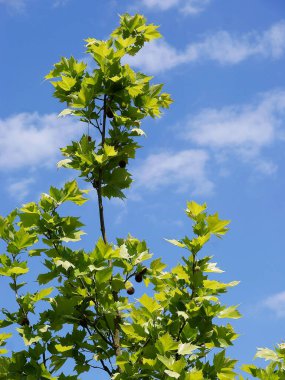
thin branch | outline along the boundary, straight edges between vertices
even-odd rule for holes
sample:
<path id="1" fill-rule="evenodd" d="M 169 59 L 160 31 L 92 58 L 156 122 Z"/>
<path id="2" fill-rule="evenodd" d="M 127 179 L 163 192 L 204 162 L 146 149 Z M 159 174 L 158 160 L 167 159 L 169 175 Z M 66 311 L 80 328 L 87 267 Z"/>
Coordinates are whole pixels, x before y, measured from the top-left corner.
<path id="1" fill-rule="evenodd" d="M 99 124 L 97 119 L 95 119 L 96 123 L 95 125 L 90 119 L 88 119 L 89 123 L 97 129 L 98 129 L 98 130 L 100 133 L 102 137 L 102 131 Z"/>
<path id="2" fill-rule="evenodd" d="M 186 324 L 186 321 L 185 318 L 179 330 L 178 335 L 176 340 L 179 341 L 180 339 L 181 334 Z"/>
<path id="3" fill-rule="evenodd" d="M 107 370 L 103 367 L 95 366 L 88 363 L 89 366 L 95 369 L 99 369 L 104 371 L 107 372 L 111 377 L 112 373 L 107 366 L 106 368 L 108 368 L 108 370 Z"/>
<path id="4" fill-rule="evenodd" d="M 98 329 L 94 323 L 92 324 L 90 324 L 98 334 L 109 346 L 113 347 L 113 343 L 107 339 L 103 333 Z M 93 335 L 88 326 L 86 326 L 86 330 L 87 330 L 90 336 L 94 336 Z"/>
<path id="5" fill-rule="evenodd" d="M 106 127 L 106 120 L 107 116 L 106 112 L 107 104 L 107 97 L 108 96 L 104 95 L 103 112 L 103 124 L 102 129 L 103 127 L 102 132 L 103 136 L 102 137 L 102 146 L 103 148 L 105 143 Z"/>
<path id="6" fill-rule="evenodd" d="M 102 193 L 103 171 L 103 167 L 99 169 L 98 182 L 94 186 L 97 192 L 99 213 L 101 234 L 104 242 L 107 243 L 107 239 L 105 226 L 104 213 Z M 120 331 L 120 327 L 121 317 L 119 310 L 118 309 L 114 318 L 114 333 L 112 334 L 113 340 L 112 347 L 114 348 L 116 357 L 121 355 Z M 103 113 L 101 141 L 101 146 L 103 150 L 104 148 L 105 140 L 106 136 L 107 106 L 107 96 L 105 93 L 104 97 L 103 108 L 102 106 Z M 102 333 L 97 328 L 95 324 L 93 327 L 102 338 L 105 342 L 106 340 L 108 344 L 110 344 L 109 340 L 105 336 L 100 334 Z M 118 292 L 112 291 L 114 302 L 118 302 L 119 298 L 118 296 Z M 111 268 L 112 262 L 110 259 L 109 264 Z M 120 368 L 118 367 L 117 371 L 121 372 Z"/>
<path id="7" fill-rule="evenodd" d="M 47 360 L 46 358 L 45 351 L 44 351 L 42 355 L 43 360 L 43 364 L 45 368 L 47 368 L 46 364 Z"/>
<path id="8" fill-rule="evenodd" d="M 102 193 L 102 169 L 99 169 L 99 174 L 98 187 L 96 188 L 97 192 L 98 202 L 99 211 L 100 225 L 101 232 L 104 243 L 107 243 L 106 231 L 105 227 L 104 214 L 103 202 Z"/>
<path id="9" fill-rule="evenodd" d="M 21 305 L 19 301 L 20 295 L 19 297 L 17 286 L 17 277 L 15 273 L 14 275 L 12 275 L 13 284 L 14 286 L 14 290 L 16 301 L 23 315 L 23 317 L 27 318 L 27 313 L 24 309 L 22 305 Z M 14 263 L 15 261 L 15 257 L 12 253 L 12 262 Z"/>
<path id="10" fill-rule="evenodd" d="M 101 367 L 97 367 L 90 365 L 91 367 L 95 368 L 99 368 L 104 369 L 110 376 L 112 375 L 112 371 L 109 368 L 105 363 L 103 359 L 99 359 L 102 365 L 102 368 Z M 97 326 L 93 326 L 98 333 L 104 341 L 111 345 L 112 347 L 112 343 L 108 342 L 108 341 L 105 337 L 96 327 Z M 92 336 L 93 335 L 90 330 L 88 326 L 86 326 L 86 330 L 87 330 L 90 336 Z M 113 368 L 109 358 L 108 359 L 111 365 L 113 371 Z M 105 349 L 104 352 L 106 353 Z"/>
<path id="11" fill-rule="evenodd" d="M 103 204 L 102 191 L 102 187 L 103 171 L 100 167 L 99 172 L 98 184 L 96 187 L 98 199 L 99 214 L 100 222 L 100 226 L 102 237 L 104 242 L 107 243 L 106 231 L 105 227 L 104 214 Z M 105 143 L 106 125 L 106 103 L 107 99 L 106 95 L 104 95 L 103 116 L 102 135 L 102 139 L 101 144 L 103 149 Z"/>
<path id="12" fill-rule="evenodd" d="M 111 376 L 112 376 L 112 372 L 104 362 L 101 358 L 100 361 L 104 370 Z"/>
<path id="13" fill-rule="evenodd" d="M 114 345 L 116 357 L 121 355 L 120 336 L 120 330 L 119 325 L 120 327 L 121 316 L 119 311 L 117 309 L 116 317 L 115 315 L 114 322 Z M 113 292 L 113 298 L 116 303 L 118 300 L 118 293 L 114 291 Z"/>
<path id="14" fill-rule="evenodd" d="M 136 270 L 135 272 L 131 273 L 132 274 L 127 274 L 124 282 L 126 283 L 129 279 L 137 274 Z"/>

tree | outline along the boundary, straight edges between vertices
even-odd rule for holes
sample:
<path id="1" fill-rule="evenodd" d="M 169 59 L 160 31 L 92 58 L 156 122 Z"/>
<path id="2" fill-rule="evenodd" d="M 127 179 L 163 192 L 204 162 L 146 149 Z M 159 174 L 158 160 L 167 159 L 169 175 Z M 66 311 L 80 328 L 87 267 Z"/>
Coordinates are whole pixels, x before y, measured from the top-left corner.
<path id="1" fill-rule="evenodd" d="M 91 252 L 72 249 L 72 242 L 80 242 L 83 226 L 78 217 L 60 215 L 60 207 L 68 201 L 80 206 L 86 202 L 88 190 L 81 190 L 75 180 L 67 183 L 61 188 L 51 187 L 48 194 L 42 194 L 40 201 L 26 204 L 0 219 L 0 236 L 7 252 L 0 256 L 0 275 L 8 278 L 10 287 L 15 296 L 17 306 L 12 310 L 2 309 L 1 329 L 6 329 L 0 335 L 0 378 L 11 380 L 65 379 L 74 380 L 89 372 L 95 375 L 101 371 L 112 379 L 177 379 L 188 380 L 211 379 L 227 380 L 236 378 L 235 367 L 236 361 L 226 356 L 226 350 L 238 336 L 229 322 L 223 325 L 222 320 L 241 317 L 236 307 L 222 305 L 218 297 L 239 282 L 222 283 L 211 278 L 211 273 L 222 273 L 210 256 L 201 256 L 200 251 L 212 236 L 221 237 L 227 232 L 229 221 L 220 219 L 218 213 L 208 214 L 206 204 L 200 205 L 193 201 L 187 203 L 186 215 L 193 223 L 194 236 L 168 242 L 183 249 L 182 262 L 169 271 L 159 258 L 153 260 L 145 242 L 132 237 L 118 238 L 115 244 L 108 241 L 104 216 L 103 199 L 113 197 L 124 198 L 124 190 L 131 186 L 132 179 L 127 167 L 139 147 L 137 140 L 144 132 L 141 128 L 141 121 L 148 116 L 155 118 L 160 116 L 162 109 L 168 108 L 172 101 L 168 93 L 162 93 L 163 84 L 152 84 L 152 77 L 133 71 L 128 64 L 122 64 L 122 57 L 136 54 L 147 42 L 160 37 L 157 26 L 147 23 L 142 15 L 121 15 L 120 25 L 105 42 L 91 38 L 86 40 L 86 50 L 96 67 L 91 71 L 87 64 L 72 58 L 62 58 L 46 77 L 54 87 L 54 96 L 68 107 L 59 114 L 63 117 L 69 115 L 78 118 L 92 129 L 92 134 L 84 134 L 80 139 L 61 149 L 64 159 L 58 163 L 59 167 L 77 169 L 80 177 L 90 185 L 97 194 L 101 236 Z M 280 345 L 276 351 L 260 350 L 258 356 L 273 359 L 269 369 L 263 370 L 250 365 L 243 368 L 259 379 L 284 379 L 284 346 Z M 44 259 L 45 272 L 37 275 L 39 290 L 31 292 L 28 284 L 22 280 L 27 274 L 32 260 L 38 260 L 37 256 Z M 26 347 L 7 354 L 6 343 L 14 328 Z M 148 287 L 145 294 L 137 300 L 133 297 L 135 285 Z"/>

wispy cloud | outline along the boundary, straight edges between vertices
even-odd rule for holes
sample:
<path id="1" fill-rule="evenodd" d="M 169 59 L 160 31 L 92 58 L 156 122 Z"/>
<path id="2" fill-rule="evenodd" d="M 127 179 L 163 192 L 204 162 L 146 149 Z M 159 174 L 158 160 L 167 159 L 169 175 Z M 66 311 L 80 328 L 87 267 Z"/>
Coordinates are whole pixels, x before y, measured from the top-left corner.
<path id="1" fill-rule="evenodd" d="M 82 130 L 77 122 L 71 118 L 65 119 L 58 119 L 55 114 L 49 114 L 41 115 L 37 113 L 22 113 L 4 119 L 0 119 L 0 133 L 1 137 L 0 144 L 0 170 L 5 170 L 20 169 L 26 167 L 40 167 L 55 164 L 59 152 L 59 148 L 70 142 L 72 138 L 77 136 Z"/>
<path id="2" fill-rule="evenodd" d="M 19 201 L 21 201 L 30 193 L 31 185 L 35 183 L 35 179 L 32 177 L 28 178 L 24 178 L 20 180 L 11 180 L 6 190 L 11 197 L 15 198 Z"/>
<path id="3" fill-rule="evenodd" d="M 157 10 L 164 10 L 162 11 L 168 10 L 172 8 L 177 7 L 182 13 L 194 15 L 199 13 L 205 10 L 206 7 L 210 4 L 211 0 L 142 0 L 141 3 L 147 7 L 147 8 Z"/>
<path id="4" fill-rule="evenodd" d="M 203 109 L 196 115 L 190 116 L 181 135 L 182 138 L 190 141 L 201 147 L 209 149 L 220 154 L 224 153 L 227 155 L 237 154 L 242 160 L 255 164 L 257 169 L 265 173 L 270 174 L 276 170 L 276 165 L 269 161 L 264 160 L 262 156 L 262 150 L 273 145 L 277 140 L 284 140 L 284 129 L 280 128 L 285 125 L 285 91 L 280 90 L 267 93 L 263 95 L 255 102 L 251 104 L 241 105 L 235 105 L 218 109 L 213 108 Z"/>
<path id="5" fill-rule="evenodd" d="M 152 191 L 161 189 L 167 186 L 172 186 L 176 192 L 182 192 L 189 191 L 193 194 L 201 194 L 205 195 L 211 193 L 213 190 L 213 184 L 207 177 L 207 172 L 206 167 L 209 157 L 205 151 L 201 150 L 192 149 L 175 152 L 166 151 L 156 154 L 150 154 L 140 165 L 135 168 L 134 173 L 135 185 L 136 187 L 145 188 Z"/>
<path id="6" fill-rule="evenodd" d="M 279 318 L 284 318 L 285 316 L 285 291 L 269 296 L 263 303 L 263 306 L 269 309 L 273 312 L 274 312 L 275 316 Z"/>
<path id="7" fill-rule="evenodd" d="M 128 58 L 128 63 L 135 67 L 138 67 L 148 72 L 158 73 L 168 70 L 182 64 L 207 60 L 211 60 L 223 65 L 232 65 L 240 63 L 252 57 L 258 57 L 270 59 L 278 59 L 285 53 L 285 21 L 281 21 L 271 26 L 268 30 L 260 33 L 256 32 L 252 32 L 242 35 L 235 35 L 225 31 L 220 31 L 208 36 L 197 42 L 190 43 L 184 50 L 180 51 L 166 42 L 162 40 L 155 41 L 145 46 L 136 56 Z"/>

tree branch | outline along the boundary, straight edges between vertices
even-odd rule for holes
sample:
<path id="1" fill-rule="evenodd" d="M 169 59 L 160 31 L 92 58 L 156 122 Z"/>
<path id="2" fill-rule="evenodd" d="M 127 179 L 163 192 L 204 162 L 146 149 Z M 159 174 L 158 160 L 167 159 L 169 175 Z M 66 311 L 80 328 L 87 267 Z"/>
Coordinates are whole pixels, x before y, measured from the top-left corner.
<path id="1" fill-rule="evenodd" d="M 99 170 L 98 181 L 95 186 L 94 186 L 97 192 L 99 213 L 101 234 L 104 242 L 107 243 L 107 239 L 105 226 L 104 213 L 102 193 L 103 169 L 101 167 Z M 113 342 L 113 347 L 115 351 L 115 356 L 121 355 L 120 332 L 120 327 L 121 315 L 118 309 L 116 315 L 114 319 L 114 333 L 112 334 Z M 103 105 L 102 110 L 103 110 L 102 131 L 101 138 L 102 136 L 101 144 L 103 150 L 104 148 L 105 141 L 106 135 L 106 127 L 107 115 L 106 111 L 107 107 L 107 95 L 104 95 Z M 118 292 L 113 291 L 112 293 L 114 302 L 118 302 Z M 100 333 L 94 325 L 94 328 L 100 336 Z M 111 260 L 109 262 L 109 266 L 113 266 Z M 106 342 L 106 337 L 102 337 Z M 120 368 L 116 369 L 121 372 Z M 109 342 L 107 338 L 108 344 Z"/>
<path id="2" fill-rule="evenodd" d="M 102 193 L 102 184 L 103 170 L 101 167 L 99 170 L 99 175 L 97 187 L 95 187 L 97 191 L 98 203 L 99 210 L 100 226 L 102 237 L 104 242 L 107 243 L 106 231 L 105 227 L 104 214 L 103 202 Z M 103 121 L 102 132 L 101 134 L 102 138 L 101 142 L 102 148 L 104 148 L 106 131 L 106 95 L 104 95 L 103 116 Z"/>

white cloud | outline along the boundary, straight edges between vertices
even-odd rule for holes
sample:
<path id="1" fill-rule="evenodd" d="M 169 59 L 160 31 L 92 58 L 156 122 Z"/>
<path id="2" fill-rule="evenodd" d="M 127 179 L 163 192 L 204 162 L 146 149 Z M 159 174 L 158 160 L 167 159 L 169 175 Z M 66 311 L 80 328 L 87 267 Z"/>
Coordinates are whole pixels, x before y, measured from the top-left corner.
<path id="1" fill-rule="evenodd" d="M 275 142 L 279 140 L 284 140 L 284 133 L 281 128 L 282 124 L 284 125 L 285 109 L 285 91 L 280 90 L 267 93 L 260 97 L 259 101 L 249 105 L 238 105 L 226 107 L 219 109 L 211 108 L 202 110 L 195 116 L 190 116 L 181 137 L 195 143 L 200 146 L 209 148 L 220 153 L 223 152 L 230 154 L 236 153 L 245 161 L 250 161 L 256 165 L 257 169 L 265 173 L 271 173 L 276 170 L 276 166 L 272 163 L 263 160 L 261 156 L 262 149 L 270 146 Z"/>
<path id="2" fill-rule="evenodd" d="M 138 67 L 148 72 L 156 73 L 168 70 L 182 64 L 206 60 L 211 60 L 223 65 L 229 64 L 233 65 L 255 56 L 264 58 L 277 59 L 281 57 L 285 51 L 285 21 L 280 21 L 267 30 L 262 33 L 253 32 L 242 35 L 234 35 L 226 31 L 221 31 L 207 36 L 199 42 L 194 42 L 188 45 L 184 50 L 180 51 L 173 47 L 163 40 L 154 41 L 144 47 L 136 56 L 128 58 L 128 63 L 135 67 Z"/>
<path id="3" fill-rule="evenodd" d="M 159 41 L 154 41 L 147 45 L 134 56 L 128 56 L 122 60 L 125 61 L 134 67 L 137 67 L 147 72 L 157 73 L 158 72 L 162 72 L 170 69 L 188 61 L 188 59 L 184 52 L 179 52 L 173 47 L 169 45 L 163 40 L 157 40 Z"/>
<path id="4" fill-rule="evenodd" d="M 0 170 L 5 170 L 18 169 L 26 167 L 40 167 L 55 164 L 59 153 L 59 148 L 70 142 L 72 138 L 77 136 L 79 132 L 82 132 L 82 128 L 80 128 L 79 123 L 71 118 L 62 119 L 58 119 L 55 114 L 50 114 L 40 115 L 37 113 L 21 113 L 4 119 L 0 119 Z"/>
<path id="5" fill-rule="evenodd" d="M 152 154 L 147 157 L 142 164 L 135 168 L 134 172 L 135 186 L 147 188 L 149 190 L 156 190 L 163 187 L 171 185 L 175 188 L 177 192 L 191 191 L 192 194 L 203 194 L 205 195 L 211 193 L 213 189 L 213 183 L 207 178 L 206 169 L 206 165 L 209 158 L 207 153 L 202 150 L 196 150 L 185 150 L 178 152 L 164 152 L 156 154 Z"/>
<path id="6" fill-rule="evenodd" d="M 174 7 L 178 7 L 181 12 L 185 14 L 196 14 L 201 12 L 205 10 L 206 6 L 210 3 L 211 0 L 142 0 L 142 4 L 151 9 L 167 10 L 172 8 Z"/>
<path id="7" fill-rule="evenodd" d="M 277 316 L 275 317 L 281 318 L 285 317 L 285 291 L 278 293 L 271 296 L 266 299 L 263 303 L 264 306 L 272 311 Z"/>
<path id="8" fill-rule="evenodd" d="M 8 194 L 19 201 L 21 201 L 30 193 L 30 189 L 31 185 L 35 183 L 35 179 L 31 177 L 19 180 L 14 181 L 16 180 L 11 181 L 9 185 L 7 186 L 7 190 Z"/>
<path id="9" fill-rule="evenodd" d="M 18 11 L 20 11 L 24 10 L 26 2 L 25 0 L 0 0 L 0 4 L 4 5 L 11 9 Z"/>

